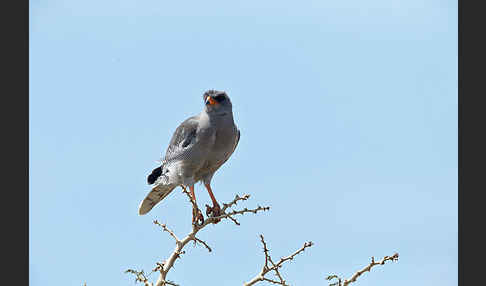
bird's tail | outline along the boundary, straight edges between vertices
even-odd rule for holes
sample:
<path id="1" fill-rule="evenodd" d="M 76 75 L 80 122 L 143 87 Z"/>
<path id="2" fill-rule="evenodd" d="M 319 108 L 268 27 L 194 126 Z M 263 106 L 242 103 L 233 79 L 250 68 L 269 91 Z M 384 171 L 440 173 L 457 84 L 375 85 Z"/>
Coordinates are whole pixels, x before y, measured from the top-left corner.
<path id="1" fill-rule="evenodd" d="M 139 207 L 139 215 L 143 215 L 149 212 L 154 206 L 165 198 L 177 185 L 172 184 L 168 184 L 160 183 L 155 186 L 152 189 L 149 193 L 144 199 L 141 203 Z"/>

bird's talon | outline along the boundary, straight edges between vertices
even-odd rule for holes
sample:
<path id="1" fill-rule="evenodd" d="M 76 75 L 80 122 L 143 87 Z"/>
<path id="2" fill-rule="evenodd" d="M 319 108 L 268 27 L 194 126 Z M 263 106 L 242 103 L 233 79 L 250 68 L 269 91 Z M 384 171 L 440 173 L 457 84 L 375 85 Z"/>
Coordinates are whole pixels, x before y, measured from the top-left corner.
<path id="1" fill-rule="evenodd" d="M 193 212 L 192 223 L 200 226 L 201 225 L 204 223 L 204 218 L 202 212 L 198 209 L 193 209 Z"/>
<path id="2" fill-rule="evenodd" d="M 213 216 L 216 217 L 221 215 L 221 209 L 219 205 L 220 204 L 215 204 L 212 209 Z"/>
<path id="3" fill-rule="evenodd" d="M 212 212 L 212 208 L 208 205 L 206 203 L 205 207 L 206 205 L 206 214 L 209 218 L 210 217 Z"/>
<path id="4" fill-rule="evenodd" d="M 208 217 L 217 217 L 221 215 L 221 209 L 219 205 L 217 204 L 216 204 L 212 207 L 211 207 L 208 205 L 206 205 L 206 213 Z M 221 221 L 221 219 L 216 219 L 214 223 L 217 223 Z"/>

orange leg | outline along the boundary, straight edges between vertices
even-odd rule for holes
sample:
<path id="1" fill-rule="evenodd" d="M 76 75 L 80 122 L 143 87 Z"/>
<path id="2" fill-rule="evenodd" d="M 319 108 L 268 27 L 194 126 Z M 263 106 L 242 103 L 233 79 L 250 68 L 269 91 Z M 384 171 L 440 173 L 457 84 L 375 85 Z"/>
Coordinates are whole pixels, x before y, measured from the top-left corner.
<path id="1" fill-rule="evenodd" d="M 212 213 L 213 216 L 217 216 L 221 215 L 221 209 L 213 193 L 210 185 L 209 184 L 205 184 L 205 185 L 213 203 L 213 207 L 211 209 L 208 205 L 207 208 L 206 213 L 208 216 Z M 219 219 L 216 223 L 220 221 Z"/>
<path id="2" fill-rule="evenodd" d="M 190 187 L 190 192 L 191 196 L 195 203 L 196 201 L 194 186 L 190 186 L 189 189 Z"/>
<path id="3" fill-rule="evenodd" d="M 194 209 L 193 207 L 193 216 L 192 221 L 197 223 L 200 221 L 201 225 L 204 221 L 204 219 L 202 214 L 200 210 L 198 209 Z M 194 186 L 190 186 L 190 194 L 195 203 L 196 201 L 195 193 L 194 189 Z"/>
<path id="4" fill-rule="evenodd" d="M 206 187 L 208 192 L 210 196 L 214 206 L 218 205 L 219 207 L 219 205 L 213 193 L 210 185 L 209 184 L 205 184 L 205 188 Z"/>

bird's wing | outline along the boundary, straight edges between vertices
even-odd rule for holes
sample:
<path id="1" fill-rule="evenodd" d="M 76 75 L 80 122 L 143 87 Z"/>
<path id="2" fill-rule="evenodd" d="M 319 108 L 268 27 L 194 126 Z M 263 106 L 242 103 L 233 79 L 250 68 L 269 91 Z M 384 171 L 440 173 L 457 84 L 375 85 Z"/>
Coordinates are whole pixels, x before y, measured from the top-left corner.
<path id="1" fill-rule="evenodd" d="M 173 134 L 166 152 L 165 158 L 163 159 L 162 166 L 165 164 L 174 160 L 183 159 L 187 156 L 189 150 L 192 149 L 195 143 L 197 127 L 198 127 L 198 122 L 196 117 L 191 117 L 180 124 Z M 160 171 L 154 179 L 154 186 L 141 203 L 139 207 L 139 214 L 142 215 L 150 211 L 154 206 L 165 198 L 177 185 L 171 182 L 170 181 L 169 175 Z"/>
<path id="2" fill-rule="evenodd" d="M 166 154 L 162 164 L 175 159 L 183 158 L 185 153 L 193 147 L 196 141 L 196 134 L 198 126 L 198 119 L 194 116 L 189 118 L 179 125 L 173 134 L 166 152 Z"/>
<path id="3" fill-rule="evenodd" d="M 236 140 L 232 153 L 233 153 L 237 146 L 239 142 L 240 138 L 240 131 L 241 130 L 237 129 L 237 136 Z"/>

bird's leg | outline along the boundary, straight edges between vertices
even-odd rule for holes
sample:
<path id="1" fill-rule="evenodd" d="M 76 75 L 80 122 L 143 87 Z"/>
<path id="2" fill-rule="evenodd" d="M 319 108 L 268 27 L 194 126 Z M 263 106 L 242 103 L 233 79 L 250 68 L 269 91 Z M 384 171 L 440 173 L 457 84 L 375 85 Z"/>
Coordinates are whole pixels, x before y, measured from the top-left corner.
<path id="1" fill-rule="evenodd" d="M 190 194 L 196 205 L 196 207 L 193 206 L 193 213 L 192 222 L 198 224 L 200 220 L 200 224 L 202 224 L 204 222 L 204 218 L 201 211 L 197 208 L 196 199 L 194 189 L 194 185 L 191 186 L 189 186 L 190 190 Z"/>
<path id="2" fill-rule="evenodd" d="M 211 209 L 207 204 L 206 207 L 206 213 L 208 216 L 209 217 L 211 213 L 213 217 L 216 217 L 221 215 L 221 209 L 212 191 L 210 184 L 205 184 L 205 185 L 213 203 L 213 207 Z M 217 223 L 221 220 L 219 219 L 214 223 Z"/>

